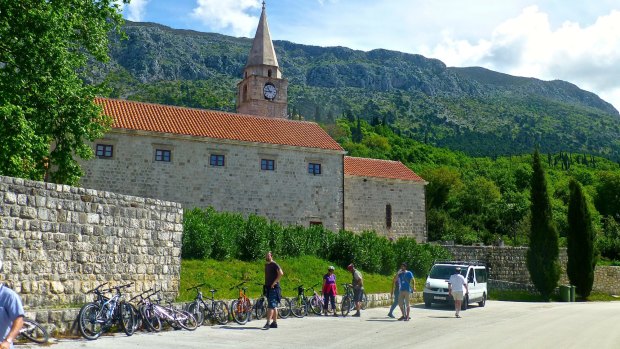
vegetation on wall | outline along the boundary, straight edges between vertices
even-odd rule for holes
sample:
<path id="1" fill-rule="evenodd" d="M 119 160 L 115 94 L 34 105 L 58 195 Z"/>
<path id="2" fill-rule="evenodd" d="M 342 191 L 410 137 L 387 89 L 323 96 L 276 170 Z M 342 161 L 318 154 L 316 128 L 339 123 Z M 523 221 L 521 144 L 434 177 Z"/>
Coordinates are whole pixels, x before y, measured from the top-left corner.
<path id="1" fill-rule="evenodd" d="M 261 260 L 267 251 L 272 251 L 276 255 L 282 257 L 315 256 L 332 262 L 344 268 L 350 263 L 367 272 L 389 275 L 395 272 L 401 262 L 407 262 L 418 276 L 426 275 L 435 259 L 450 259 L 450 254 L 440 246 L 428 244 L 419 244 L 412 238 L 400 238 L 394 242 L 373 232 L 364 232 L 357 234 L 343 230 L 335 233 L 320 226 L 314 226 L 307 228 L 299 226 L 283 226 L 277 222 L 269 221 L 265 218 L 254 215 L 245 218 L 240 214 L 218 212 L 211 208 L 203 209 L 196 208 L 185 212 L 182 257 L 186 259 L 212 259 L 219 260 L 236 259 L 244 261 L 252 261 Z"/>

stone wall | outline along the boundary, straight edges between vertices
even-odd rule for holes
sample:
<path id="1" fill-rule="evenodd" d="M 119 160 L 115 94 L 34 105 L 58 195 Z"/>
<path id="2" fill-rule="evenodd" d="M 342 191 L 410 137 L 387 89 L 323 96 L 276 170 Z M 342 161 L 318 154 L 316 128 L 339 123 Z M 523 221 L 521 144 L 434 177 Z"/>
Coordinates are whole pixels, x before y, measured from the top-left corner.
<path id="1" fill-rule="evenodd" d="M 175 298 L 178 292 L 182 235 L 182 207 L 177 203 L 122 195 L 106 192 L 0 176 L 0 257 L 5 264 L 0 274 L 0 280 L 7 281 L 21 296 L 27 309 L 73 305 L 90 301 L 93 297 L 84 293 L 101 283 L 108 282 L 112 285 L 132 282 L 133 286 L 127 292 L 134 293 L 156 286 L 162 289 L 167 298 Z"/>
<path id="2" fill-rule="evenodd" d="M 404 236 L 413 237 L 419 242 L 426 242 L 427 239 L 424 184 L 420 182 L 346 175 L 344 179 L 345 197 L 345 229 L 356 232 L 367 230 L 374 230 L 379 234 L 394 238 Z M 391 205 L 391 228 L 387 228 L 387 205 Z"/>
<path id="3" fill-rule="evenodd" d="M 474 260 L 484 261 L 490 269 L 489 274 L 489 278 L 505 282 L 502 287 L 509 287 L 511 283 L 518 285 L 525 285 L 526 289 L 532 283 L 529 274 L 527 267 L 526 260 L 527 247 L 471 246 L 462 246 L 444 245 L 445 248 L 452 253 L 454 259 L 467 261 Z M 616 295 L 620 294 L 620 267 L 610 266 L 596 266 L 595 273 L 593 291 Z M 565 248 L 560 248 L 560 261 L 562 272 L 559 284 L 570 284 L 566 272 L 566 266 L 568 258 Z"/>
<path id="4" fill-rule="evenodd" d="M 114 153 L 111 159 L 98 158 L 83 163 L 85 174 L 80 183 L 85 187 L 179 202 L 186 208 L 213 206 L 217 211 L 239 212 L 245 214 L 255 214 L 287 224 L 296 224 L 307 226 L 312 222 L 320 223 L 332 230 L 342 229 L 343 195 L 343 153 L 339 151 L 204 138 L 137 131 L 123 132 L 117 129 L 107 134 L 106 138 L 95 143 L 113 145 Z M 171 150 L 171 162 L 155 161 L 155 149 Z M 224 155 L 224 166 L 210 166 L 210 154 Z M 321 163 L 322 174 L 318 175 L 308 174 L 308 163 Z M 261 170 L 261 159 L 274 160 L 275 167 L 273 171 Z"/>

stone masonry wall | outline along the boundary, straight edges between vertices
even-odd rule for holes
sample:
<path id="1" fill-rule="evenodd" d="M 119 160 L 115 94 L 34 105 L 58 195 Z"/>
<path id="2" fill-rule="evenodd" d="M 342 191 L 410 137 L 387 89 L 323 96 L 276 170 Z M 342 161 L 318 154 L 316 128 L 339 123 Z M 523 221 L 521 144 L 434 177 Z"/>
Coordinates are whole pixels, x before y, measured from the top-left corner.
<path id="1" fill-rule="evenodd" d="M 346 175 L 344 180 L 345 196 L 345 229 L 356 232 L 367 230 L 374 230 L 379 234 L 394 238 L 403 236 L 414 237 L 417 241 L 422 243 L 427 241 L 425 202 L 425 192 L 424 185 L 419 182 L 355 176 Z M 389 203 L 391 207 L 392 215 L 391 229 L 386 228 L 386 207 Z"/>
<path id="2" fill-rule="evenodd" d="M 182 209 L 179 203 L 121 195 L 113 193 L 0 176 L 0 257 L 4 263 L 0 276 L 0 280 L 5 281 L 20 294 L 27 309 L 75 305 L 90 301 L 93 297 L 84 293 L 101 283 L 108 282 L 112 285 L 132 282 L 133 286 L 126 291 L 132 294 L 155 286 L 162 289 L 167 298 L 175 298 L 178 292 L 182 235 Z"/>
<path id="3" fill-rule="evenodd" d="M 83 187 L 180 202 L 187 209 L 212 206 L 218 211 L 239 212 L 246 215 L 255 214 L 287 224 L 309 226 L 311 222 L 319 222 L 331 230 L 342 230 L 343 194 L 342 182 L 343 154 L 338 151 L 213 139 L 137 131 L 125 132 L 115 130 L 96 143 L 114 145 L 114 156 L 110 159 L 97 158 L 83 163 L 85 174 L 80 182 Z M 171 150 L 171 162 L 155 161 L 155 149 Z M 210 166 L 210 154 L 224 155 L 225 166 Z M 308 174 L 308 163 L 320 163 L 323 172 L 319 175 Z M 275 160 L 275 171 L 261 170 L 261 159 Z"/>
<path id="4" fill-rule="evenodd" d="M 454 259 L 467 261 L 472 260 L 478 260 L 486 262 L 490 269 L 489 278 L 506 282 L 524 285 L 530 285 L 531 281 L 527 267 L 526 260 L 527 247 L 472 246 L 462 246 L 444 245 L 445 248 L 452 253 Z M 595 273 L 593 291 L 611 294 L 620 294 L 620 267 L 608 266 L 596 266 Z M 560 261 L 562 272 L 560 279 L 559 284 L 570 284 L 566 272 L 566 266 L 568 258 L 565 248 L 560 248 Z"/>

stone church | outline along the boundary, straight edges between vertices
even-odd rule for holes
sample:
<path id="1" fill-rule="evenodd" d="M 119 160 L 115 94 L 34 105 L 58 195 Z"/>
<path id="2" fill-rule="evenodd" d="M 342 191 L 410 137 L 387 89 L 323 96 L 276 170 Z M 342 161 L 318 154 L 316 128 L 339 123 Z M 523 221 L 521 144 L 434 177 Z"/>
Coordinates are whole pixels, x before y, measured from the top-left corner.
<path id="1" fill-rule="evenodd" d="M 356 232 L 372 230 L 391 238 L 410 236 L 421 242 L 426 242 L 425 181 L 400 162 L 352 157 L 315 122 L 287 120 L 287 93 L 288 83 L 279 67 L 263 6 L 261 17 L 242 78 L 237 87 L 237 113 L 231 113 L 103 98 L 95 100 L 114 121 L 112 128 L 103 138 L 93 143 L 96 158 L 82 163 L 85 174 L 80 183 L 83 187 L 179 202 L 187 209 L 212 206 L 217 210 L 260 215 L 287 225 L 322 225 L 334 231 L 344 229 Z"/>

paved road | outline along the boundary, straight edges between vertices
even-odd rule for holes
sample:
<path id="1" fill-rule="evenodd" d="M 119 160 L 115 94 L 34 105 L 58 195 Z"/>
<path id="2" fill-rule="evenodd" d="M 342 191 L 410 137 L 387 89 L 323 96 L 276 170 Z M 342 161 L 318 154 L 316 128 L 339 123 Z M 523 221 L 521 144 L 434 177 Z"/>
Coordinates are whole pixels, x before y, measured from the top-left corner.
<path id="1" fill-rule="evenodd" d="M 172 331 L 156 334 L 139 334 L 129 337 L 119 335 L 103 337 L 95 341 L 75 340 L 64 340 L 51 347 L 60 349 L 89 348 L 170 348 L 174 349 L 205 348 L 371 348 L 375 349 L 412 348 L 579 348 L 620 348 L 620 302 L 588 303 L 524 303 L 489 301 L 485 308 L 473 307 L 462 313 L 462 318 L 456 319 L 452 310 L 448 308 L 425 309 L 421 304 L 412 309 L 412 319 L 409 323 L 386 318 L 387 308 L 370 309 L 364 312 L 361 318 L 339 318 L 313 317 L 281 320 L 279 329 L 261 330 L 264 321 L 253 321 L 243 326 L 235 325 L 202 327 L 193 332 L 181 331 Z"/>

